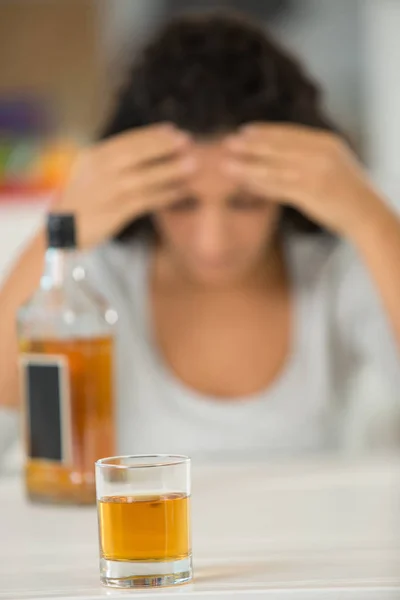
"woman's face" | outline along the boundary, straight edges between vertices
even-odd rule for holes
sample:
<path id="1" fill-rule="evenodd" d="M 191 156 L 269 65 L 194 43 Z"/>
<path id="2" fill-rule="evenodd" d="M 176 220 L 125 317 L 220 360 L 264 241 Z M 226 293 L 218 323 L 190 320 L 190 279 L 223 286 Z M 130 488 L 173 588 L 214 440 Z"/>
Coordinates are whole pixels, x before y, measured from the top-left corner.
<path id="1" fill-rule="evenodd" d="M 190 181 L 188 197 L 155 214 L 155 224 L 173 259 L 193 279 L 199 282 L 209 284 L 228 284 L 245 277 L 261 263 L 276 230 L 280 210 L 277 205 L 251 195 L 240 189 L 234 181 L 224 172 L 223 165 L 225 154 L 221 141 L 206 143 L 196 143 L 194 153 L 197 163 L 197 168 Z"/>

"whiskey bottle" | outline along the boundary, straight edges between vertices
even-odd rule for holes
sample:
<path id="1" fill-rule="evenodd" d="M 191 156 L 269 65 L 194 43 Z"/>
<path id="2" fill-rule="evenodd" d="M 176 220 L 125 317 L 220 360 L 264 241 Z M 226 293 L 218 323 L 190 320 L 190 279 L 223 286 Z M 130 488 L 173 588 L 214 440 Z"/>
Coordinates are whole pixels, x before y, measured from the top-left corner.
<path id="1" fill-rule="evenodd" d="M 48 247 L 45 256 L 45 264 L 39 287 L 32 297 L 19 311 L 17 321 L 20 357 L 19 357 L 25 445 L 26 449 L 25 480 L 27 494 L 30 500 L 57 503 L 87 504 L 95 502 L 94 463 L 97 459 L 115 454 L 114 422 L 113 347 L 117 314 L 87 283 L 83 268 L 79 265 L 74 215 L 68 214 L 49 214 L 47 225 Z"/>

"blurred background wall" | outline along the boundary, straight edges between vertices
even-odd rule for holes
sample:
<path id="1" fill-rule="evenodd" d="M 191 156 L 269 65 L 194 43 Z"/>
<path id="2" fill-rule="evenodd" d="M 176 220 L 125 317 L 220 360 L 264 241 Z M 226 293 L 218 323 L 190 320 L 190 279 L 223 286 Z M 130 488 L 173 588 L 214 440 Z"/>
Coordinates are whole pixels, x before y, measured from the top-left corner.
<path id="1" fill-rule="evenodd" d="M 65 135 L 80 135 L 92 130 L 97 118 L 103 109 L 101 92 L 103 71 L 99 49 L 102 44 L 99 13 L 96 3 L 89 0 L 0 0 L 0 97 L 12 99 L 32 97 L 42 101 L 48 112 L 55 130 Z"/>
<path id="2" fill-rule="evenodd" d="M 306 63 L 310 72 L 320 81 L 326 92 L 326 104 L 332 116 L 350 136 L 372 175 L 387 192 L 394 203 L 398 202 L 398 158 L 400 154 L 400 73 L 400 2 L 396 0 L 228 0 L 223 1 L 163 0 L 0 0 L 0 280 L 21 245 L 34 230 L 43 213 L 44 202 L 60 185 L 72 158 L 80 146 L 94 139 L 112 101 L 114 91 L 121 81 L 126 67 L 139 47 L 163 21 L 184 10 L 204 9 L 216 6 L 230 6 L 248 13 L 267 25 L 278 38 Z"/>

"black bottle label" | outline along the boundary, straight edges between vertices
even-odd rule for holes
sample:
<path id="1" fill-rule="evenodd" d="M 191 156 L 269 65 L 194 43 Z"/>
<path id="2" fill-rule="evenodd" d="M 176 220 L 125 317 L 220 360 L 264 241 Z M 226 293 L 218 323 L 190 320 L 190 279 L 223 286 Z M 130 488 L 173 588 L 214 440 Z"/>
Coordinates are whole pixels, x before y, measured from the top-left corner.
<path id="1" fill-rule="evenodd" d="M 25 408 L 26 440 L 27 455 L 32 459 L 43 459 L 67 464 L 71 464 L 71 404 L 69 380 L 69 367 L 67 358 L 61 355 L 23 354 L 20 358 L 20 363 L 23 403 Z"/>

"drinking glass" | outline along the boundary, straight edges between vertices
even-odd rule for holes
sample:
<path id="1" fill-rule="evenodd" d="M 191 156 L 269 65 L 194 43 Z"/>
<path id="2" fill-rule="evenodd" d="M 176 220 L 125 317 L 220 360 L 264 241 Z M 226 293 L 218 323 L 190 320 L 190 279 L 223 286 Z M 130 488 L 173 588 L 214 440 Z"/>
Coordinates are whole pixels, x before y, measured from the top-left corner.
<path id="1" fill-rule="evenodd" d="M 185 456 L 153 455 L 107 457 L 96 462 L 96 489 L 99 529 L 101 582 L 107 585 L 122 588 L 169 586 L 189 582 L 192 578 L 191 534 L 190 521 L 190 459 Z"/>

